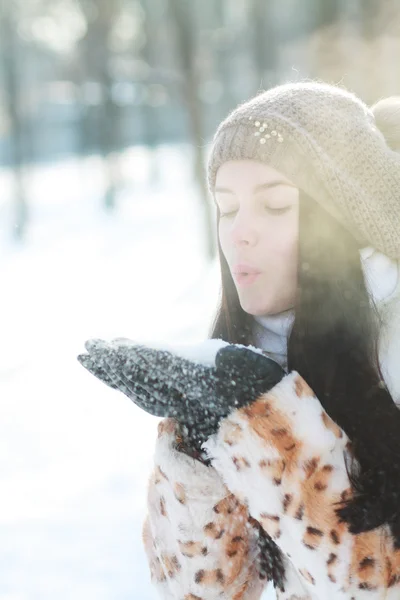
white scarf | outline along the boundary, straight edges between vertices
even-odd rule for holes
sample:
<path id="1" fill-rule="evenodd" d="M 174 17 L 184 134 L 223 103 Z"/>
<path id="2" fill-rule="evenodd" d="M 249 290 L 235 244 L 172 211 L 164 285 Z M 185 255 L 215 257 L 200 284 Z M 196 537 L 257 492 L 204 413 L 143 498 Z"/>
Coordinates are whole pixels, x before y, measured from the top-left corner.
<path id="1" fill-rule="evenodd" d="M 364 247 L 360 252 L 360 258 L 367 287 L 378 308 L 383 310 L 393 296 L 398 287 L 399 279 L 398 263 L 370 247 Z M 252 330 L 254 346 L 261 348 L 285 369 L 287 369 L 287 341 L 294 319 L 294 309 L 290 309 L 280 313 L 271 315 L 255 316 Z"/>
<path id="2" fill-rule="evenodd" d="M 273 359 L 277 362 L 286 370 L 287 368 L 287 339 L 294 320 L 294 309 L 291 309 L 277 314 L 271 315 L 255 316 L 252 330 L 253 342 L 256 347 L 261 348 Z"/>

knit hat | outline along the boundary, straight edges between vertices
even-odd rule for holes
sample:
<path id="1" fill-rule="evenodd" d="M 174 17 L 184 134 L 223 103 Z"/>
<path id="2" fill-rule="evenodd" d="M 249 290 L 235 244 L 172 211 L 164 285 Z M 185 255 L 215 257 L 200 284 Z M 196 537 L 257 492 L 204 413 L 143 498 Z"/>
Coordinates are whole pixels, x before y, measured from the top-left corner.
<path id="1" fill-rule="evenodd" d="M 389 147 L 389 142 L 377 126 L 378 118 L 383 122 L 387 103 L 390 109 L 393 104 L 399 110 L 400 98 L 383 100 L 376 105 L 376 113 L 352 93 L 336 86 L 314 82 L 300 82 L 277 86 L 258 95 L 235 109 L 220 125 L 214 137 L 208 167 L 209 190 L 214 191 L 217 170 L 225 161 L 248 159 L 258 160 L 274 167 L 320 204 L 333 216 L 351 231 L 362 247 L 370 245 L 392 258 L 400 258 L 400 155 Z M 398 139 L 389 141 L 394 148 L 400 144 Z"/>

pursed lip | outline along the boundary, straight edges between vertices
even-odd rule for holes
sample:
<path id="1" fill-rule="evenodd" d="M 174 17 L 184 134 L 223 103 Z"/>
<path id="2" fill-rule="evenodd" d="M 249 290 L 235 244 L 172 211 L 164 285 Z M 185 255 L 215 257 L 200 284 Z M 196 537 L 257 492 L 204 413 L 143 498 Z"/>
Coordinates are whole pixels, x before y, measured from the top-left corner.
<path id="1" fill-rule="evenodd" d="M 261 273 L 260 270 L 252 266 L 242 263 L 234 266 L 232 270 L 232 275 L 238 286 L 242 287 L 246 287 L 252 285 L 258 278 Z"/>
<path id="2" fill-rule="evenodd" d="M 235 265 L 232 269 L 232 273 L 235 275 L 243 275 L 241 274 L 248 275 L 254 275 L 259 274 L 262 272 L 260 270 L 256 268 L 244 263 L 242 263 Z"/>

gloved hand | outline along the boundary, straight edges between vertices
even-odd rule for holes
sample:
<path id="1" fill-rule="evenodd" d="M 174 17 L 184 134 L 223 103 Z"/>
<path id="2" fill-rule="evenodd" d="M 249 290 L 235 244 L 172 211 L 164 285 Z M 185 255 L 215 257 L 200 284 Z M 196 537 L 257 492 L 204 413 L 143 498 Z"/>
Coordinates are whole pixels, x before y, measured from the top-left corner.
<path id="1" fill-rule="evenodd" d="M 211 435 L 217 431 L 220 421 L 228 415 L 233 409 L 242 407 L 252 402 L 263 393 L 267 392 L 281 380 L 286 373 L 276 362 L 260 353 L 243 346 L 228 345 L 218 350 L 215 360 L 215 366 L 209 367 L 175 355 L 168 351 L 155 349 L 136 344 L 126 339 L 117 339 L 110 342 L 102 340 L 90 340 L 85 345 L 87 353 L 77 356 L 80 363 L 99 379 L 114 389 L 119 389 L 146 412 L 159 417 L 172 417 L 180 424 L 182 433 L 182 443 L 185 448 L 189 449 L 198 457 L 201 453 L 201 445 Z"/>

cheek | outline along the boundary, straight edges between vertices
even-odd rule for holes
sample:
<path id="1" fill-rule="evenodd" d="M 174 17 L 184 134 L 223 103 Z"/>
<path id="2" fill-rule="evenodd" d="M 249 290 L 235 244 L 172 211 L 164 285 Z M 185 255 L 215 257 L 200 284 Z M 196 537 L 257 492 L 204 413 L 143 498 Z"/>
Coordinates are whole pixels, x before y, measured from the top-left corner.
<path id="1" fill-rule="evenodd" d="M 286 298 L 291 304 L 294 299 L 296 293 L 298 280 L 298 245 L 297 240 L 292 240 L 291 243 L 286 246 L 282 255 L 282 260 L 281 271 L 282 275 L 281 284 L 281 289 L 282 297 Z"/>
<path id="2" fill-rule="evenodd" d="M 263 254 L 267 257 L 272 258 L 283 271 L 292 270 L 297 267 L 298 245 L 298 224 L 297 220 L 292 220 L 285 223 L 284 225 L 269 229 L 268 234 L 264 235 Z"/>
<path id="3" fill-rule="evenodd" d="M 297 236 L 286 240 L 282 240 L 281 251 L 281 255 L 283 263 L 286 264 L 287 269 L 286 270 L 290 272 L 294 272 L 297 271 L 298 253 L 298 241 Z"/>
<path id="4" fill-rule="evenodd" d="M 269 275 L 271 284 L 269 291 L 275 296 L 287 298 L 292 298 L 297 288 L 298 256 L 298 230 L 297 223 L 291 227 L 279 230 L 266 239 L 262 254 L 267 258 L 265 259 L 266 271 Z"/>

